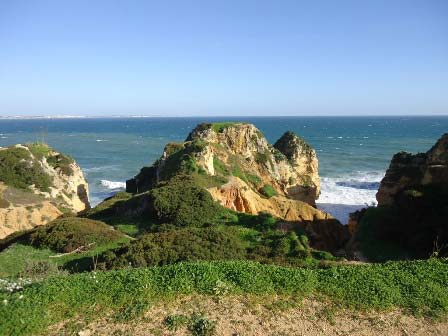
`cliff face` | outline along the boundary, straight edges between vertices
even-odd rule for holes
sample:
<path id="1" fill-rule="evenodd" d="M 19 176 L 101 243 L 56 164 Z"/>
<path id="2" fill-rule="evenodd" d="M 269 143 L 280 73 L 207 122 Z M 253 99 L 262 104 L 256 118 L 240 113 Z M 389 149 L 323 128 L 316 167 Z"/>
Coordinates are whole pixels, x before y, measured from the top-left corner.
<path id="1" fill-rule="evenodd" d="M 411 187 L 429 185 L 433 184 L 448 187 L 448 133 L 443 135 L 431 149 L 425 153 L 413 154 L 401 152 L 394 155 L 385 176 L 381 182 L 379 190 L 376 196 L 379 205 L 389 205 L 393 204 L 397 195 L 401 192 Z"/>
<path id="2" fill-rule="evenodd" d="M 32 144 L 28 145 L 17 145 L 6 148 L 0 148 L 0 239 L 16 231 L 22 230 L 45 224 L 66 212 L 78 212 L 90 207 L 88 197 L 88 185 L 80 168 L 73 159 L 42 144 Z"/>
<path id="3" fill-rule="evenodd" d="M 127 193 L 141 193 L 151 189 L 159 182 L 184 174 L 195 176 L 199 184 L 207 189 L 215 201 L 232 210 L 253 214 L 267 212 L 287 223 L 302 226 L 307 233 L 314 237 L 315 247 L 332 250 L 342 246 L 344 241 L 348 239 L 348 230 L 330 215 L 315 208 L 315 201 L 320 192 L 320 183 L 318 173 L 318 163 L 315 151 L 302 139 L 290 131 L 286 133 L 272 146 L 254 125 L 242 123 L 219 123 L 217 124 L 200 124 L 191 132 L 184 143 L 172 143 L 167 145 L 161 158 L 155 162 L 153 166 L 143 168 L 139 174 L 127 182 Z"/>

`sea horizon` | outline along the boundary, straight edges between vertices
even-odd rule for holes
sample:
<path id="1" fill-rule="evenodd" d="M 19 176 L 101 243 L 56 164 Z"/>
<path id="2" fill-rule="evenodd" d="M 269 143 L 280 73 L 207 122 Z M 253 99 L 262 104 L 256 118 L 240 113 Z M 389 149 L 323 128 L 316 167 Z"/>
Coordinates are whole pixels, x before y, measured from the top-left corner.
<path id="1" fill-rule="evenodd" d="M 136 175 L 143 166 L 149 166 L 162 155 L 164 146 L 169 142 L 179 142 L 184 140 L 192 129 L 201 122 L 230 121 L 252 122 L 263 132 L 270 143 L 274 143 L 285 131 L 291 130 L 301 136 L 315 148 L 319 161 L 319 174 L 321 178 L 322 192 L 317 202 L 318 207 L 332 214 L 343 223 L 347 223 L 349 213 L 376 203 L 375 193 L 394 153 L 401 151 L 416 152 L 426 152 L 442 134 L 448 131 L 448 116 L 303 116 L 269 117 L 265 116 L 251 117 L 209 117 L 200 116 L 196 117 L 143 117 L 36 118 L 0 119 L 0 146 L 39 141 L 43 140 L 55 148 L 72 156 L 82 168 L 90 187 L 90 198 L 93 206 L 120 190 L 124 190 L 126 180 Z"/>

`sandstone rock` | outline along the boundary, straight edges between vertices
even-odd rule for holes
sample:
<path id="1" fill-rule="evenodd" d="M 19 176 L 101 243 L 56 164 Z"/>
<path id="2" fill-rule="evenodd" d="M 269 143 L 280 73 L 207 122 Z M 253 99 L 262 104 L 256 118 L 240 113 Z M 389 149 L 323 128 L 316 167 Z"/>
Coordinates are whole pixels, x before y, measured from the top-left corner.
<path id="1" fill-rule="evenodd" d="M 167 172 L 173 168 L 173 157 L 180 156 L 176 159 L 181 160 L 182 156 L 189 155 L 196 166 L 208 175 L 234 175 L 251 181 L 252 188 L 258 189 L 266 185 L 272 186 L 278 194 L 294 199 L 303 201 L 315 206 L 315 202 L 320 192 L 320 184 L 318 172 L 318 161 L 314 149 L 303 140 L 291 132 L 285 133 L 274 146 L 270 145 L 264 136 L 254 125 L 242 123 L 221 123 L 219 124 L 200 124 L 191 132 L 184 143 L 167 145 L 161 158 L 150 168 L 145 168 L 135 177 L 127 182 L 127 191 L 135 193 L 150 189 L 156 183 L 168 175 Z"/>
<path id="2" fill-rule="evenodd" d="M 401 152 L 394 155 L 385 176 L 381 182 L 380 187 L 376 196 L 379 205 L 390 205 L 394 203 L 395 198 L 398 193 L 413 186 L 436 184 L 448 187 L 448 134 L 446 132 L 428 152 L 413 155 L 405 152 Z"/>
<path id="3" fill-rule="evenodd" d="M 335 251 L 343 247 L 349 238 L 347 227 L 341 224 L 331 215 L 317 209 L 304 202 L 288 198 L 281 195 L 265 198 L 261 196 L 250 188 L 248 184 L 236 177 L 231 177 L 227 183 L 219 187 L 213 187 L 208 189 L 214 199 L 218 201 L 224 206 L 235 211 L 256 214 L 266 212 L 285 221 L 281 226 L 282 229 L 288 230 L 295 226 L 301 227 L 307 234 L 311 241 L 311 245 L 315 248 L 330 251 Z"/>
<path id="4" fill-rule="evenodd" d="M 65 212 L 79 212 L 90 207 L 88 197 L 88 185 L 80 168 L 74 160 L 63 154 L 58 152 L 43 144 L 19 145 L 0 149 L 0 239 L 18 230 L 30 229 L 35 226 L 45 224 L 58 217 Z"/>

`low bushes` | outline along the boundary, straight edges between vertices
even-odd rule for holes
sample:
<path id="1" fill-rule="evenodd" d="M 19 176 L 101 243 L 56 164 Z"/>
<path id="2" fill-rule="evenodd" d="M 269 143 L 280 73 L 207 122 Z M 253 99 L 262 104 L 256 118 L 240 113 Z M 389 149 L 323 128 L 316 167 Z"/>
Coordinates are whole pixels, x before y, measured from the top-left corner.
<path id="1" fill-rule="evenodd" d="M 103 269 L 114 269 L 132 266 L 133 267 L 161 265 L 170 264 L 182 261 L 207 260 L 240 259 L 245 258 L 245 251 L 238 237 L 228 232 L 221 231 L 211 228 L 200 229 L 192 228 L 176 230 L 166 232 L 152 233 L 141 236 L 138 240 L 133 241 L 118 249 L 107 251 L 100 256 L 98 266 Z"/>
<path id="2" fill-rule="evenodd" d="M 28 236 L 29 243 L 34 246 L 42 248 L 47 248 L 59 252 L 70 252 L 82 246 L 88 247 L 91 244 L 100 244 L 105 243 L 122 238 L 124 235 L 109 226 L 101 222 L 83 218 L 71 217 L 56 220 L 47 225 L 39 227 Z"/>
<path id="3" fill-rule="evenodd" d="M 179 227 L 191 227 L 189 226 L 201 227 L 215 223 L 222 213 L 224 208 L 214 201 L 212 197 L 204 188 L 197 186 L 191 177 L 181 175 L 173 179 L 166 183 L 162 183 L 157 187 L 151 190 L 149 193 L 152 199 L 152 204 L 156 215 L 159 221 L 165 223 L 169 223 Z"/>

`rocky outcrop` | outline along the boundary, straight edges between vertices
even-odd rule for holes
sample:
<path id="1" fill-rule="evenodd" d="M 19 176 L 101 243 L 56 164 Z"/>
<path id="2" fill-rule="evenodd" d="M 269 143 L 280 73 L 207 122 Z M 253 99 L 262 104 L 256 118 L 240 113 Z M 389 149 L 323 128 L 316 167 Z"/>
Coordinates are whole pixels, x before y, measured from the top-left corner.
<path id="1" fill-rule="evenodd" d="M 361 251 L 370 261 L 384 261 L 392 259 L 427 258 L 433 255 L 448 256 L 448 144 L 448 134 L 444 134 L 427 153 L 412 154 L 403 152 L 394 155 L 385 176 L 381 182 L 377 195 L 378 207 L 370 207 L 357 212 L 350 215 L 349 230 L 355 234 L 347 247 L 355 252 Z"/>
<path id="2" fill-rule="evenodd" d="M 266 198 L 255 192 L 247 183 L 236 177 L 231 177 L 228 183 L 218 187 L 213 187 L 208 189 L 214 199 L 224 206 L 235 211 L 253 214 L 268 213 L 283 220 L 281 228 L 287 230 L 297 226 L 304 230 L 311 241 L 311 245 L 315 248 L 334 252 L 343 247 L 345 242 L 349 240 L 349 233 L 346 226 L 342 225 L 331 215 L 319 210 L 304 202 L 292 199 L 279 195 Z"/>
<path id="3" fill-rule="evenodd" d="M 0 149 L 0 239 L 16 231 L 28 229 L 45 224 L 67 212 L 79 212 L 90 207 L 88 196 L 88 185 L 80 168 L 73 159 L 43 144 L 32 144 L 28 145 L 17 145 Z"/>
<path id="4" fill-rule="evenodd" d="M 302 227 L 312 238 L 313 246 L 332 251 L 343 246 L 344 242 L 348 240 L 348 230 L 329 214 L 315 208 L 315 201 L 320 192 L 320 182 L 318 172 L 318 162 L 315 150 L 301 138 L 291 132 L 287 132 L 272 146 L 254 125 L 243 123 L 218 123 L 214 124 L 200 124 L 190 133 L 185 142 L 167 144 L 163 154 L 151 167 L 144 167 L 137 176 L 127 181 L 127 193 L 142 193 L 155 187 L 159 182 L 184 174 L 195 177 L 199 184 L 207 189 L 215 201 L 232 210 L 256 215 L 265 212 L 283 220 L 282 227 L 287 229 L 294 225 Z"/>
<path id="5" fill-rule="evenodd" d="M 216 124 L 199 124 L 188 136 L 185 143 L 167 145 L 161 158 L 150 168 L 146 168 L 134 178 L 127 181 L 127 192 L 142 192 L 149 189 L 156 183 L 171 175 L 174 166 L 178 163 L 172 161 L 180 160 L 188 154 L 191 158 L 190 162 L 185 161 L 174 169 L 177 173 L 182 167 L 196 168 L 209 175 L 234 176 L 239 177 L 248 182 L 251 188 L 258 190 L 267 185 L 280 195 L 293 199 L 300 200 L 315 206 L 315 202 L 320 192 L 320 182 L 318 172 L 318 162 L 315 150 L 303 140 L 293 133 L 288 132 L 280 138 L 274 146 L 270 145 L 264 136 L 254 125 L 242 123 L 220 123 Z"/>
<path id="6" fill-rule="evenodd" d="M 427 153 L 412 154 L 405 152 L 401 152 L 394 155 L 385 176 L 381 182 L 379 190 L 376 196 L 379 205 L 389 205 L 393 204 L 398 194 L 403 191 L 412 187 L 418 186 L 429 185 L 433 184 L 448 187 L 448 133 L 443 135 L 431 149 Z"/>

